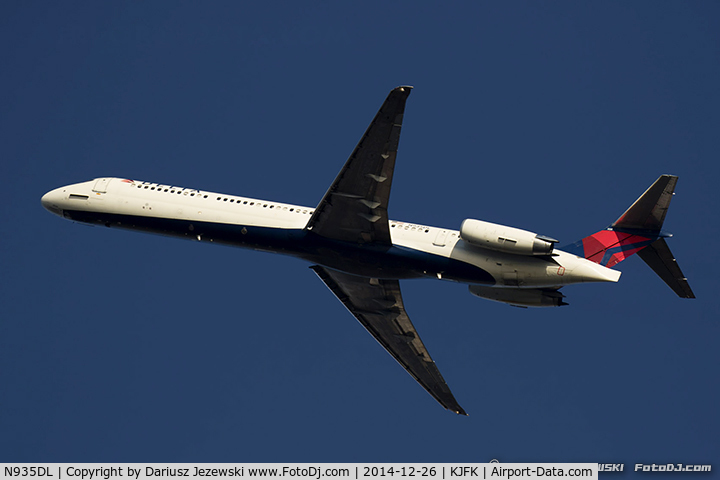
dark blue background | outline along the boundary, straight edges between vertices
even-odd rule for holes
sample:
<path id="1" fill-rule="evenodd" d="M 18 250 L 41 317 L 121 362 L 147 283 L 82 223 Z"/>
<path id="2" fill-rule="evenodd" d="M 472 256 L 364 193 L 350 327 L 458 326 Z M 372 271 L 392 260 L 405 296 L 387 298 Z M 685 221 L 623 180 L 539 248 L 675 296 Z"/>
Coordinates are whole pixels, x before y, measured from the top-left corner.
<path id="1" fill-rule="evenodd" d="M 720 141 L 720 8 L 716 2 L 662 2 L 356 2 L 4 2 L 0 19 L 0 177 L 3 181 L 0 232 L 0 461 L 422 462 L 559 461 L 647 463 L 717 463 L 719 448 L 718 156 Z M 404 304 L 468 418 L 445 412 L 360 326 L 301 260 L 74 224 L 44 212 L 39 199 L 49 189 L 102 176 L 118 176 L 313 206 L 318 203 L 390 89 L 401 84 L 415 85 L 407 107 L 390 208 L 393 219 L 454 228 L 469 217 L 525 228 L 570 243 L 611 223 L 663 172 L 681 177 L 664 227 L 676 235 L 669 243 L 698 298 L 679 300 L 637 256 L 618 266 L 624 273 L 619 283 L 565 287 L 569 308 L 522 310 L 472 297 L 463 285 L 428 280 L 403 282 Z"/>

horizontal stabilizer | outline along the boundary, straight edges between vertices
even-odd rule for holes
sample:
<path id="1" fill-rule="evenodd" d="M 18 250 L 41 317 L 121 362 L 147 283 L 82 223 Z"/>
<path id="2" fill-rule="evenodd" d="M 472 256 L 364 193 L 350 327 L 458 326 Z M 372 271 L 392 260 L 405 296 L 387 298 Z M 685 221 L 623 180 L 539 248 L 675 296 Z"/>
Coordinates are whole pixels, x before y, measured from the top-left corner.
<path id="1" fill-rule="evenodd" d="M 639 252 L 666 234 L 661 231 L 678 178 L 672 175 L 661 175 L 617 220 L 609 227 L 564 248 L 564 250 L 604 266 L 611 268 L 634 254 Z"/>
<path id="2" fill-rule="evenodd" d="M 647 265 L 651 267 L 656 274 L 681 298 L 695 298 L 695 296 L 669 248 L 664 239 L 660 238 L 647 247 L 639 251 L 638 254 Z"/>
<path id="3" fill-rule="evenodd" d="M 610 268 L 634 254 L 638 254 L 647 265 L 681 298 L 696 298 L 670 250 L 664 238 L 672 235 L 661 230 L 678 180 L 678 176 L 668 175 L 661 175 L 611 226 L 564 248 L 568 252 Z"/>
<path id="4" fill-rule="evenodd" d="M 615 230 L 644 230 L 652 232 L 658 232 L 661 230 L 678 178 L 677 176 L 667 175 L 661 175 L 610 227 Z"/>

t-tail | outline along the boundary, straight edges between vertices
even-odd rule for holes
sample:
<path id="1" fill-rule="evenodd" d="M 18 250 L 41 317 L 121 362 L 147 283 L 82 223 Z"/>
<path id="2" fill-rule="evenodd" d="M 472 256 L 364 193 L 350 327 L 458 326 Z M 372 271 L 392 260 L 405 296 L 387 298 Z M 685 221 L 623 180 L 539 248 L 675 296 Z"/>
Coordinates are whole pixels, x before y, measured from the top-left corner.
<path id="1" fill-rule="evenodd" d="M 677 295 L 683 298 L 696 298 L 670 250 L 664 238 L 673 236 L 661 229 L 679 177 L 670 175 L 662 175 L 609 227 L 593 234 L 563 249 L 564 250 L 592 261 L 606 267 L 612 267 L 634 254 L 638 254 Z"/>

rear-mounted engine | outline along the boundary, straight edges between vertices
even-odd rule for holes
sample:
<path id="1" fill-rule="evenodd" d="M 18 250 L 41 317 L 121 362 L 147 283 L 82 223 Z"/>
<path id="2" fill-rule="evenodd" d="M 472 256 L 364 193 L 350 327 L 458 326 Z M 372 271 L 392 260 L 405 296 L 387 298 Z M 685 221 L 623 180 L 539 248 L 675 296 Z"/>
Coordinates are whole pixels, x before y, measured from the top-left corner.
<path id="1" fill-rule="evenodd" d="M 520 307 L 554 307 L 568 305 L 564 300 L 564 295 L 556 289 L 539 289 L 501 288 L 476 285 L 470 285 L 469 290 L 472 294 L 479 297 Z"/>
<path id="2" fill-rule="evenodd" d="M 472 219 L 465 219 L 461 225 L 460 234 L 462 239 L 472 245 L 503 252 L 524 255 L 548 255 L 552 254 L 554 243 L 559 242 L 552 238 L 515 228 Z"/>

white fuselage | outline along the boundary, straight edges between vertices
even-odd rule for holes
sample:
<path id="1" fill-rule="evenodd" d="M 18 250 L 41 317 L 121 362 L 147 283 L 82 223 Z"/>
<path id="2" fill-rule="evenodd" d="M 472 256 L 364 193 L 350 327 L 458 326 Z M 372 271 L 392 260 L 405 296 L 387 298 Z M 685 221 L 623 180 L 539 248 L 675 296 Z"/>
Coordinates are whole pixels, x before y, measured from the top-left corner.
<path id="1" fill-rule="evenodd" d="M 43 206 L 53 213 L 77 221 L 152 232 L 293 255 L 333 268 L 362 275 L 392 278 L 409 278 L 425 276 L 498 287 L 531 288 L 554 288 L 574 283 L 618 281 L 620 273 L 566 252 L 555 250 L 551 256 L 517 255 L 478 247 L 461 240 L 459 231 L 390 220 L 390 230 L 393 247 L 389 250 L 365 249 L 359 245 L 324 241 L 303 230 L 315 209 L 308 207 L 209 192 L 167 185 L 116 178 L 102 178 L 66 186 L 48 192 L 42 199 Z"/>

